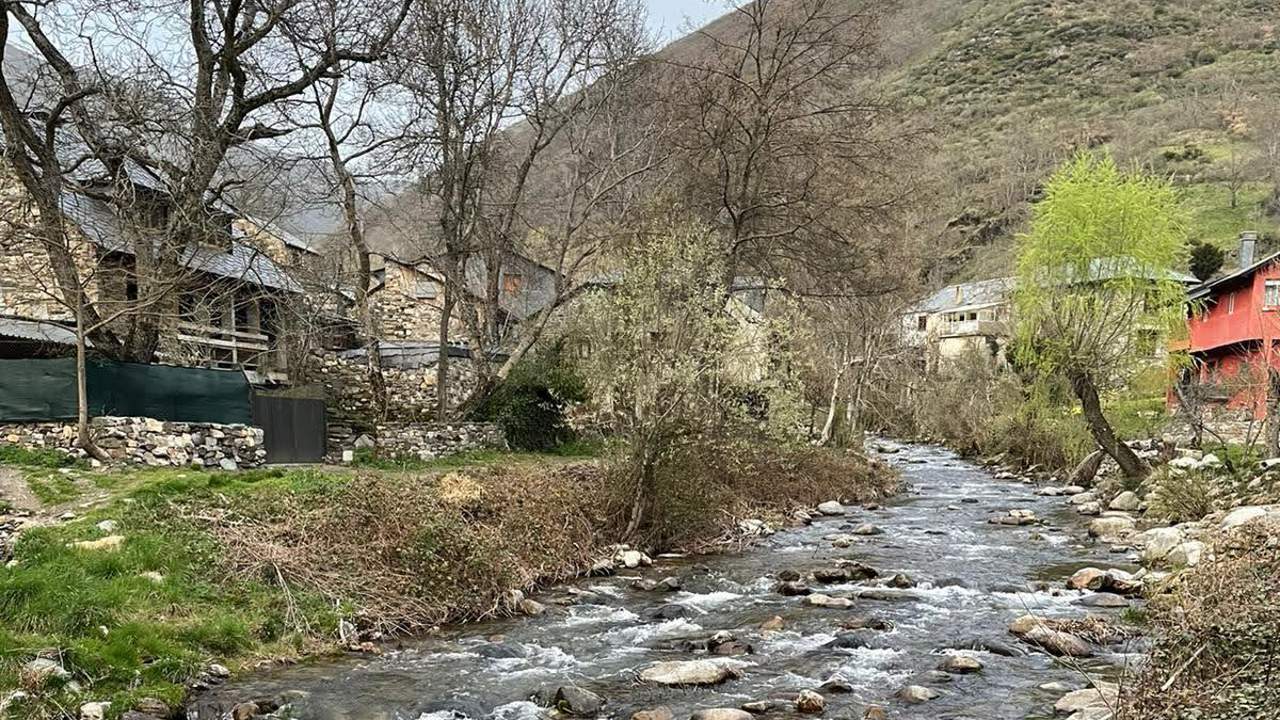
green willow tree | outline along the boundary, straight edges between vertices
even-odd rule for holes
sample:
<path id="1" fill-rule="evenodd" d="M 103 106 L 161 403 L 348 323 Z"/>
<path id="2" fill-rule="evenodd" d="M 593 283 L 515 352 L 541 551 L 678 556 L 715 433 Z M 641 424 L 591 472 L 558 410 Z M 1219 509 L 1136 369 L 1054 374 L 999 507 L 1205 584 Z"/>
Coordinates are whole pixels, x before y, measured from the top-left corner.
<path id="1" fill-rule="evenodd" d="M 1100 393 L 1123 385 L 1137 370 L 1155 361 L 1155 350 L 1172 333 L 1185 331 L 1185 288 L 1173 269 L 1187 266 L 1186 217 L 1170 184 L 1137 172 L 1120 171 L 1111 157 L 1080 154 L 1060 168 L 1048 183 L 1045 198 L 1034 209 L 1031 231 L 1019 238 L 1017 252 L 1018 360 L 1041 374 L 1065 379 L 1079 400 L 1085 421 L 1100 449 L 1115 459 L 1126 476 L 1141 479 L 1151 468 L 1117 437 L 1101 406 Z"/>

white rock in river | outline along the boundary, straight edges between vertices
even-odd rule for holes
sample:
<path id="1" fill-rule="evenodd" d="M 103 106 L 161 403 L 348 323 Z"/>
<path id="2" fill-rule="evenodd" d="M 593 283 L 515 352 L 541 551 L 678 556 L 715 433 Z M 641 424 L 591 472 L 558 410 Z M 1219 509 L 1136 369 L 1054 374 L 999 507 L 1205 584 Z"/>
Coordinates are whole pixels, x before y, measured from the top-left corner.
<path id="1" fill-rule="evenodd" d="M 1069 714 L 1088 710 L 1098 707 L 1109 707 L 1113 706 L 1118 696 L 1118 687 L 1112 683 L 1099 682 L 1096 688 L 1087 688 L 1070 692 L 1058 700 L 1054 707 L 1058 713 Z"/>
<path id="2" fill-rule="evenodd" d="M 926 702 L 940 697 L 941 693 L 933 689 L 917 685 L 903 687 L 899 692 L 898 697 L 905 702 L 912 704 L 917 704 Z"/>
<path id="3" fill-rule="evenodd" d="M 1137 511 L 1141 505 L 1141 501 L 1135 493 L 1131 491 L 1124 491 L 1115 497 L 1109 505 L 1109 509 L 1121 511 Z"/>
<path id="4" fill-rule="evenodd" d="M 1112 515 L 1098 518 L 1092 521 L 1089 527 L 1089 534 L 1094 537 L 1122 537 L 1133 532 L 1137 526 L 1132 517 L 1120 515 Z"/>
<path id="5" fill-rule="evenodd" d="M 743 710 L 736 708 L 709 708 L 695 711 L 690 717 L 690 720 L 754 720 L 754 716 Z"/>
<path id="6" fill-rule="evenodd" d="M 806 596 L 806 602 L 807 604 L 819 607 L 841 609 L 852 607 L 855 603 L 852 599 L 840 597 L 834 597 L 824 594 L 816 593 Z"/>
<path id="7" fill-rule="evenodd" d="M 818 512 L 827 516 L 836 516 L 843 515 L 845 512 L 844 508 L 841 503 L 833 500 L 819 504 L 817 507 Z"/>
<path id="8" fill-rule="evenodd" d="M 741 676 L 744 663 L 736 661 L 703 659 L 699 660 L 658 662 L 643 669 L 639 674 L 639 679 L 644 682 L 670 686 L 686 686 L 713 685 Z"/>
<path id="9" fill-rule="evenodd" d="M 105 701 L 91 702 L 85 703 L 79 708 L 80 720 L 104 720 L 107 711 L 110 707 L 112 703 Z"/>

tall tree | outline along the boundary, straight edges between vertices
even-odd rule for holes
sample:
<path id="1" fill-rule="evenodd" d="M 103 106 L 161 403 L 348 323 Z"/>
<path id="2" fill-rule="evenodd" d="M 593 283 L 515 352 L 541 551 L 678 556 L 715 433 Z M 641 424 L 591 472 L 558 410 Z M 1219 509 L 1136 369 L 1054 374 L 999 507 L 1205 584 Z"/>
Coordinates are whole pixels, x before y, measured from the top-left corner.
<path id="1" fill-rule="evenodd" d="M 1031 231 L 1018 239 L 1016 306 L 1018 317 L 1018 359 L 1044 373 L 1065 378 L 1079 400 L 1085 420 L 1099 448 L 1115 459 L 1126 476 L 1140 478 L 1149 473 L 1150 467 L 1120 439 L 1104 413 L 1100 397 L 1103 390 L 1122 384 L 1138 369 L 1151 362 L 1149 343 L 1142 340 L 1145 333 L 1185 332 L 1185 289 L 1171 271 L 1186 264 L 1186 216 L 1168 182 L 1118 169 L 1112 157 L 1081 154 L 1060 168 L 1047 185 L 1045 199 L 1035 206 Z"/>
<path id="2" fill-rule="evenodd" d="M 48 71 L 36 93 L 0 73 L 0 124 L 4 131 L 4 154 L 37 210 L 38 232 L 67 305 L 82 309 L 97 348 L 122 358 L 150 362 L 158 348 L 161 314 L 143 311 L 129 316 L 127 329 L 107 322 L 85 291 L 66 241 L 68 220 L 62 206 L 63 194 L 89 186 L 112 205 L 133 237 L 133 279 L 141 296 L 165 295 L 191 244 L 226 230 L 216 199 L 238 179 L 221 175 L 225 160 L 232 150 L 287 133 L 278 105 L 299 95 L 342 63 L 372 62 L 382 56 L 408 10 L 412 0 L 275 0 L 263 3 L 234 0 L 167 0 L 142 6 L 95 0 L 76 0 L 55 5 L 5 0 L 0 18 L 0 44 L 8 43 L 12 22 L 20 26 Z M 90 35 L 76 29 L 94 27 Z"/>

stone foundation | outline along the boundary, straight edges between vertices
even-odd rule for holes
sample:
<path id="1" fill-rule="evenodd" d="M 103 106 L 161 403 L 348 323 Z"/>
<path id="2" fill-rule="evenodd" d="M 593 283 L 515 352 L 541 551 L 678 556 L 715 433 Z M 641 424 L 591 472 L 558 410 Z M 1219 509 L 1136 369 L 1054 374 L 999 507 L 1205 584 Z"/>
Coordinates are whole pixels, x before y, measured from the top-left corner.
<path id="1" fill-rule="evenodd" d="M 380 452 L 391 455 L 414 456 L 426 460 L 477 450 L 506 448 L 505 439 L 497 425 L 490 423 L 391 423 L 377 426 L 377 447 Z"/>
<path id="2" fill-rule="evenodd" d="M 157 467 L 185 467 L 196 466 L 231 470 L 262 465 L 266 459 L 262 429 L 245 425 L 169 422 L 137 417 L 99 417 L 92 420 L 93 434 L 99 446 L 116 462 Z M 0 424 L 0 441 L 30 449 L 57 449 L 76 457 L 87 456 L 76 444 L 76 423 L 54 422 L 39 423 Z"/>

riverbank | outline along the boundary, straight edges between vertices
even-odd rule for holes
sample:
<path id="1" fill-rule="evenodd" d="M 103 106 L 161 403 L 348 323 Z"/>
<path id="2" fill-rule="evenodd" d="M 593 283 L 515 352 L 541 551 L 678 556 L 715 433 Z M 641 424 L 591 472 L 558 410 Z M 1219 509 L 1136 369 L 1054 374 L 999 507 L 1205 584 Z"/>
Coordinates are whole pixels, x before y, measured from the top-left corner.
<path id="1" fill-rule="evenodd" d="M 246 674 L 194 698 L 199 719 L 219 718 L 250 701 L 260 709 L 286 705 L 285 715 L 302 720 L 460 719 L 543 720 L 566 716 L 690 720 L 802 717 L 924 719 L 1049 717 L 1069 693 L 1088 689 L 1089 678 L 1116 679 L 1143 648 L 1123 622 L 1140 611 L 1142 601 L 1066 582 L 1080 567 L 1128 563 L 1087 533 L 1090 519 L 1079 516 L 1061 498 L 1042 495 L 1016 479 L 1004 480 L 939 448 L 873 443 L 901 472 L 910 489 L 874 506 L 829 504 L 811 523 L 779 530 L 742 552 L 698 557 L 654 556 L 652 565 L 567 582 L 541 594 L 542 614 L 443 628 L 435 635 L 395 645 L 380 657 L 349 657 Z M 1011 634 L 1009 626 L 1032 613 L 1064 635 Z M 1052 640 L 1072 643 L 1075 657 L 1053 655 Z"/>
<path id="2" fill-rule="evenodd" d="M 429 631 L 435 625 L 520 612 L 536 615 L 543 607 L 523 593 L 555 580 L 647 562 L 646 550 L 712 551 L 763 533 L 822 501 L 870 502 L 893 491 L 897 483 L 884 465 L 815 450 L 773 451 L 738 447 L 731 463 L 712 463 L 687 471 L 696 484 L 672 477 L 654 505 L 656 547 L 619 548 L 626 502 L 601 461 L 517 455 L 491 456 L 426 468 L 349 470 L 311 468 L 234 473 L 175 471 L 92 473 L 72 468 L 26 471 L 34 487 L 60 487 L 46 498 L 60 514 L 23 531 L 0 577 L 0 693 L 12 718 L 70 717 L 102 711 L 111 718 L 130 710 L 165 718 L 178 710 L 190 689 L 208 687 L 245 668 L 353 649 L 376 653 L 378 640 Z"/>

